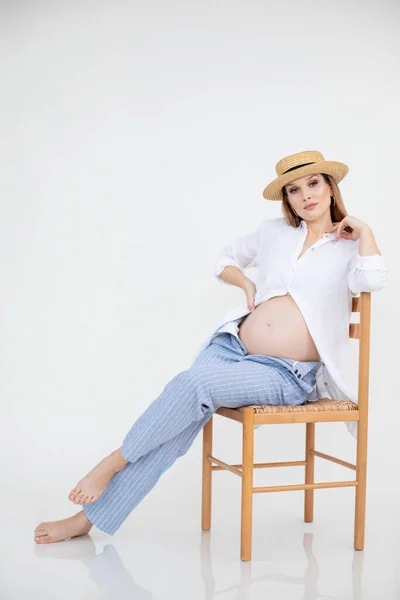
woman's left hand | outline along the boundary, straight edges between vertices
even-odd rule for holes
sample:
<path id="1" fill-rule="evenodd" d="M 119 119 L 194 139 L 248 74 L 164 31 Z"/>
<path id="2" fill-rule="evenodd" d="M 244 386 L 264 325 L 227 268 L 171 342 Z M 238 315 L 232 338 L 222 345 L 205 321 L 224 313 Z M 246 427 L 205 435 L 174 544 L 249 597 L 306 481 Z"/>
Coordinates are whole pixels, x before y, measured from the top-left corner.
<path id="1" fill-rule="evenodd" d="M 354 217 L 350 216 L 346 216 L 339 222 L 334 222 L 333 228 L 327 230 L 327 234 L 328 233 L 336 231 L 336 235 L 335 240 L 336 241 L 341 237 L 345 239 L 354 240 L 360 239 L 361 230 L 368 227 L 364 222 Z M 344 228 L 348 228 L 347 232 Z"/>

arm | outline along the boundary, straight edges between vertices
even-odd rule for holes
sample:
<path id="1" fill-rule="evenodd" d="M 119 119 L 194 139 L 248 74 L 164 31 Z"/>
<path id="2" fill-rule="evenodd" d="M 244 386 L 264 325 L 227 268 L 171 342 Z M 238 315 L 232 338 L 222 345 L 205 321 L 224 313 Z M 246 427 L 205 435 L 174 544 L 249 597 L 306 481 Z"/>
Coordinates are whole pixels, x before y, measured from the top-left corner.
<path id="1" fill-rule="evenodd" d="M 219 280 L 228 284 L 236 286 L 244 289 L 249 280 L 244 274 L 242 270 L 234 266 L 226 266 L 223 270 L 219 276 L 216 276 Z"/>
<path id="2" fill-rule="evenodd" d="M 359 244 L 359 255 L 363 256 L 367 256 L 376 254 L 381 255 L 381 253 L 376 243 L 372 230 L 369 226 L 365 225 L 360 229 Z"/>
<path id="3" fill-rule="evenodd" d="M 356 295 L 361 292 L 370 292 L 379 290 L 384 286 L 388 279 L 388 273 L 386 265 L 377 245 L 371 228 L 366 225 L 360 228 L 358 251 L 356 255 L 352 258 L 349 264 L 348 281 L 348 285 L 352 295 Z"/>
<path id="4" fill-rule="evenodd" d="M 364 222 L 352 216 L 346 215 L 340 222 L 336 222 L 332 228 L 327 231 L 336 231 L 335 242 L 341 237 L 345 239 L 357 241 L 358 252 L 352 258 L 349 262 L 348 273 L 348 286 L 352 295 L 355 296 L 362 292 L 371 292 L 381 289 L 387 281 L 388 277 L 386 265 L 384 260 L 375 241 L 372 229 Z"/>

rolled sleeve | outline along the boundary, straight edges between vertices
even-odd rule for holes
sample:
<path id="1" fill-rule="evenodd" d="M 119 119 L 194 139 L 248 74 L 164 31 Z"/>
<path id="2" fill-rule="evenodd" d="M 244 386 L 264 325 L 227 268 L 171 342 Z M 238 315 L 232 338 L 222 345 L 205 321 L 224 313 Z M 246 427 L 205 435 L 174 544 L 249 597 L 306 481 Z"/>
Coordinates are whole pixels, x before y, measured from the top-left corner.
<path id="1" fill-rule="evenodd" d="M 348 279 L 348 286 L 351 292 L 354 296 L 362 292 L 371 292 L 376 291 L 384 287 L 388 279 L 388 272 L 385 261 L 382 255 L 377 254 L 366 256 L 361 256 L 358 252 L 351 260 L 349 264 Z"/>
<path id="2" fill-rule="evenodd" d="M 257 266 L 257 259 L 261 245 L 262 234 L 264 226 L 263 222 L 254 232 L 238 237 L 223 247 L 214 265 L 214 275 L 219 281 L 226 284 L 219 276 L 225 267 L 230 266 L 235 266 L 244 274 L 244 268 L 249 268 Z"/>

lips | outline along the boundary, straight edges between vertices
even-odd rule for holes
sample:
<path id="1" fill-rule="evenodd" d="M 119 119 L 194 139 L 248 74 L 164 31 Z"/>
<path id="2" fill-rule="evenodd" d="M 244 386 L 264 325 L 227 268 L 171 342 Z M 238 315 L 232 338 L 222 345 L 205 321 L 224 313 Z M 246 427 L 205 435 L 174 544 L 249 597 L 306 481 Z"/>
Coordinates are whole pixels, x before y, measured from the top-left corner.
<path id="1" fill-rule="evenodd" d="M 317 203 L 313 203 L 315 204 L 311 204 L 303 209 L 307 210 L 310 210 L 316 207 L 317 205 Z"/>

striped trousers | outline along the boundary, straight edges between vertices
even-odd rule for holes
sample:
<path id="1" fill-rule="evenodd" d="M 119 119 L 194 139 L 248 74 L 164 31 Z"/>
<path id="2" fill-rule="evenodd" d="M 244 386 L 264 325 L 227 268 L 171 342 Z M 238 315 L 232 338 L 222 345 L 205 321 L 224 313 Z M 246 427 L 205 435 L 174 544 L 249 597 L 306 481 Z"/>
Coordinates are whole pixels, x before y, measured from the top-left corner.
<path id="1" fill-rule="evenodd" d="M 164 472 L 181 456 L 186 453 L 205 424 L 220 407 L 236 408 L 251 405 L 294 405 L 303 404 L 311 393 L 316 380 L 316 374 L 321 365 L 318 361 L 299 362 L 291 359 L 271 357 L 263 355 L 249 354 L 239 338 L 228 332 L 217 332 L 206 347 L 197 357 L 189 369 L 179 373 L 166 385 L 161 393 L 138 418 L 124 438 L 121 452 L 123 457 L 129 461 L 123 469 L 115 474 L 106 490 L 96 502 L 82 507 L 88 519 L 99 529 L 109 534 L 114 534 L 131 512 L 151 490 Z"/>

